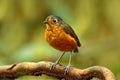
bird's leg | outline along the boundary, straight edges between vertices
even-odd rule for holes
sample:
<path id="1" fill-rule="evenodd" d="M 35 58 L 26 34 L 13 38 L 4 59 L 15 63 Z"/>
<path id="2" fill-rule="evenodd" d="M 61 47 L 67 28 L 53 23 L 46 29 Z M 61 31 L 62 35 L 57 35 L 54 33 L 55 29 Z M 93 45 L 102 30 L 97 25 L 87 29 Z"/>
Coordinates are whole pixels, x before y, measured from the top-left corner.
<path id="1" fill-rule="evenodd" d="M 50 69 L 54 69 L 57 64 L 59 64 L 60 59 L 62 58 L 65 52 L 63 52 L 61 56 L 57 59 L 55 63 L 53 64 L 52 65 Z"/>
<path id="2" fill-rule="evenodd" d="M 69 71 L 71 66 L 71 60 L 72 56 L 72 52 L 71 50 L 69 58 L 69 62 L 65 69 L 65 74 L 64 72 L 65 76 Z"/>

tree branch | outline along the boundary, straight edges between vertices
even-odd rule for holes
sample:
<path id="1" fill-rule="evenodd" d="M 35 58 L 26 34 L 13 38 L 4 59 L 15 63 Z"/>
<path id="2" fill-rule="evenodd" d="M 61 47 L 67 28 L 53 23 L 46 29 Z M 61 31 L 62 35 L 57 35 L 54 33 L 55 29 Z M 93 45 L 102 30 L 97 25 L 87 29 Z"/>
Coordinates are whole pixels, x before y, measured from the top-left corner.
<path id="1" fill-rule="evenodd" d="M 14 79 L 21 76 L 26 75 L 32 75 L 36 76 L 44 74 L 47 74 L 45 75 L 56 77 L 58 79 L 73 80 L 89 80 L 93 78 L 94 77 L 104 80 L 115 80 L 115 78 L 112 72 L 108 69 L 104 67 L 99 66 L 95 66 L 87 68 L 88 69 L 83 69 L 83 70 L 72 67 L 71 68 L 69 72 L 67 73 L 69 74 L 64 75 L 65 66 L 61 65 L 57 65 L 54 69 L 50 70 L 50 68 L 53 63 L 51 62 L 42 61 L 37 63 L 31 62 L 25 62 L 17 64 L 10 65 L 6 66 L 0 66 L 0 78 L 5 79 L 9 78 L 10 79 Z"/>

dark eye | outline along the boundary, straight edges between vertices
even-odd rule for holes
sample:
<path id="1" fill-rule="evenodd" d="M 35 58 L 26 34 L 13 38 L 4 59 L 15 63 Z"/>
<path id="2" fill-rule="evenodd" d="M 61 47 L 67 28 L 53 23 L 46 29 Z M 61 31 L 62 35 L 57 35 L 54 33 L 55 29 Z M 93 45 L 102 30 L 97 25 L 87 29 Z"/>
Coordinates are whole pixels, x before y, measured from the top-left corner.
<path id="1" fill-rule="evenodd" d="M 58 20 L 54 19 L 53 22 L 56 23 L 57 21 Z"/>

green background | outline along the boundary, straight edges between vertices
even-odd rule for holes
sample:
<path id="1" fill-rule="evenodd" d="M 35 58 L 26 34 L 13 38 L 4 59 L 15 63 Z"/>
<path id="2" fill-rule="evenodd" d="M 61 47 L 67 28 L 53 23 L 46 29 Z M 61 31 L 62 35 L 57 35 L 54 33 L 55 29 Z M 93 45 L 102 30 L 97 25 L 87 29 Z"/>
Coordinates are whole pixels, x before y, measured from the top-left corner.
<path id="1" fill-rule="evenodd" d="M 72 60 L 71 64 L 75 67 L 83 69 L 92 66 L 100 65 L 98 66 L 104 66 L 108 68 L 114 73 L 118 80 L 119 79 L 120 79 L 120 29 L 120 1 L 118 0 L 0 0 L 0 65 L 7 65 L 15 63 L 26 62 L 50 61 L 55 62 L 57 58 L 63 53 L 53 48 L 45 41 L 44 37 L 45 25 L 42 23 L 48 15 L 55 15 L 59 16 L 74 29 L 82 45 L 79 49 L 79 53 L 78 54 L 74 54 Z M 29 80 L 32 78 L 37 80 L 42 79 L 40 80 L 47 79 L 53 79 L 50 77 L 44 76 L 40 77 L 24 76 L 26 77 L 21 77 L 17 79 L 20 80 L 26 78 Z M 69 53 L 66 53 L 62 59 L 61 64 L 67 65 L 68 63 Z"/>

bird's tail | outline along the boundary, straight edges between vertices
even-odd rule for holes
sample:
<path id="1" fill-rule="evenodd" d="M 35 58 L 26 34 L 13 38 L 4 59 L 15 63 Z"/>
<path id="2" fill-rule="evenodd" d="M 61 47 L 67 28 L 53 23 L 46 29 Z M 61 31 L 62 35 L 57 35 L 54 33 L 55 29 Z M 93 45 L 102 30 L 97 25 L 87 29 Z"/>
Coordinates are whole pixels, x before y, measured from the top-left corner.
<path id="1" fill-rule="evenodd" d="M 79 52 L 77 47 L 76 49 L 75 47 L 74 52 L 74 53 L 78 53 Z"/>

